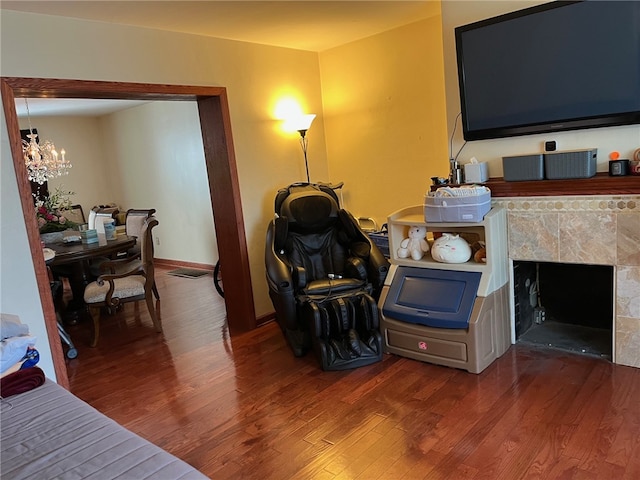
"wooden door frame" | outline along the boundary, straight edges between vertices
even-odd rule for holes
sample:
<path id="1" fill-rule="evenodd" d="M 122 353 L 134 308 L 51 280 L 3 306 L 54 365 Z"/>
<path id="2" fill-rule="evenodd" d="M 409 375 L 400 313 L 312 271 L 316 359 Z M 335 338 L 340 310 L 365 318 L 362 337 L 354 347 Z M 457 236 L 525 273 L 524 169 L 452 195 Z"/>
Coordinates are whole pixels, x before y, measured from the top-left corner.
<path id="1" fill-rule="evenodd" d="M 243 215 L 226 89 L 222 87 L 193 86 L 35 78 L 0 77 L 0 86 L 10 145 L 25 224 L 48 336 L 57 382 L 68 389 L 69 385 L 64 356 L 57 326 L 46 267 L 41 251 L 40 240 L 26 168 L 23 161 L 18 119 L 15 104 L 15 98 L 70 98 L 178 101 L 196 101 L 198 106 L 207 172 L 219 254 L 225 272 L 234 272 L 224 278 L 228 326 L 231 334 L 250 330 L 256 327 L 256 320 Z"/>

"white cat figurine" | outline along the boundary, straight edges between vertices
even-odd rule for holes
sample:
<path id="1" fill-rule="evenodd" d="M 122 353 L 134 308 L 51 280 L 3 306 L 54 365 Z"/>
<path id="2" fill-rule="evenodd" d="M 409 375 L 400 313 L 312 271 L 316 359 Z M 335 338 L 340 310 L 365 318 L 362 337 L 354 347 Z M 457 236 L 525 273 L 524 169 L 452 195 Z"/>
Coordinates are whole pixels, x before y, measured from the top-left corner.
<path id="1" fill-rule="evenodd" d="M 432 258 L 436 261 L 443 263 L 466 263 L 471 257 L 472 251 L 467 241 L 462 238 L 457 234 L 443 233 L 441 237 L 437 238 L 434 242 L 431 249 Z"/>

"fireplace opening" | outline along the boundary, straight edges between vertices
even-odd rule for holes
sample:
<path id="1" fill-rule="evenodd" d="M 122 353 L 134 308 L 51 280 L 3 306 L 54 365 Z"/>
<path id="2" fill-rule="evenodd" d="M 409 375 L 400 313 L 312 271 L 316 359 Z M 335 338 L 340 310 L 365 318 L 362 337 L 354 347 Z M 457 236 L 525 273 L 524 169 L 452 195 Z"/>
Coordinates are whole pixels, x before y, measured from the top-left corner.
<path id="1" fill-rule="evenodd" d="M 514 261 L 514 293 L 516 342 L 538 345 L 566 351 L 612 359 L 613 293 L 613 266 Z"/>

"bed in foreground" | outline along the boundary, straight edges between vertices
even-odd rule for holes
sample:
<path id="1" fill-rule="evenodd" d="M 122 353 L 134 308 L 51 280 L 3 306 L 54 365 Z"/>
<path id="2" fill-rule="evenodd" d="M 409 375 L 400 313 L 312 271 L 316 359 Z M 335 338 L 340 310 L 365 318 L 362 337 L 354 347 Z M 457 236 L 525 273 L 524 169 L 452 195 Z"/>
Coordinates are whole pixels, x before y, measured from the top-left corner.
<path id="1" fill-rule="evenodd" d="M 47 379 L 42 385 L 25 392 L 1 399 L 1 436 L 0 477 L 4 479 L 107 479 L 142 480 L 146 479 L 171 480 L 204 479 L 208 478 L 186 463 L 121 426 L 55 383 Z"/>

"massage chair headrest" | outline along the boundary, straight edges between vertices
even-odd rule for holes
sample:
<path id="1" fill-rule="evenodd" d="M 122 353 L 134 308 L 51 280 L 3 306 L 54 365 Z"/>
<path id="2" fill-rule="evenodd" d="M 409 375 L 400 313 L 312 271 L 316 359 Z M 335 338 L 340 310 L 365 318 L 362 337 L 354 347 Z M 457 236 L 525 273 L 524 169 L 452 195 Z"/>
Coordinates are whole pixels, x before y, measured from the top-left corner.
<path id="1" fill-rule="evenodd" d="M 286 218 L 290 228 L 295 231 L 306 232 L 320 231 L 334 224 L 338 219 L 338 213 L 339 209 L 338 204 L 334 198 L 326 192 L 315 190 L 292 191 L 282 202 L 278 214 L 282 217 Z"/>

